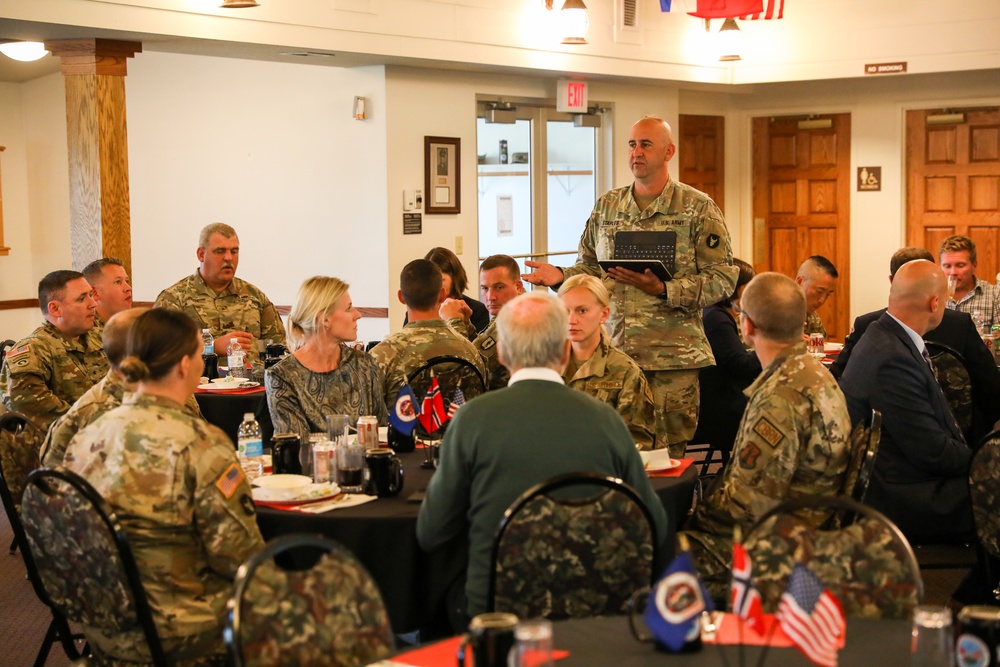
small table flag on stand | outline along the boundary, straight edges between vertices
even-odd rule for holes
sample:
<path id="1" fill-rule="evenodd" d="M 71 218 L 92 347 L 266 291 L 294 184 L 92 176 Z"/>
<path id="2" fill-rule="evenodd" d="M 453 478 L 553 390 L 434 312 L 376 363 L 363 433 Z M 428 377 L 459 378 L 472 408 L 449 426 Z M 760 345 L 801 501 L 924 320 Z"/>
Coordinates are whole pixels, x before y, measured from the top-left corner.
<path id="1" fill-rule="evenodd" d="M 389 421 L 391 426 L 397 431 L 407 436 L 411 435 L 416 425 L 418 413 L 417 408 L 417 400 L 411 388 L 408 384 L 404 384 L 401 388 L 393 405 L 389 415 Z"/>
<path id="2" fill-rule="evenodd" d="M 697 575 L 690 552 L 685 548 L 674 559 L 663 576 L 656 584 L 651 593 L 644 616 L 645 623 L 660 642 L 674 652 L 680 651 L 687 642 L 695 640 L 700 636 L 702 611 L 713 611 L 712 599 Z"/>
<path id="3" fill-rule="evenodd" d="M 782 595 L 776 615 L 783 631 L 810 661 L 822 667 L 836 667 L 838 647 L 846 629 L 846 623 L 842 607 L 839 602 L 806 567 L 797 563 L 793 569 L 786 592 Z"/>

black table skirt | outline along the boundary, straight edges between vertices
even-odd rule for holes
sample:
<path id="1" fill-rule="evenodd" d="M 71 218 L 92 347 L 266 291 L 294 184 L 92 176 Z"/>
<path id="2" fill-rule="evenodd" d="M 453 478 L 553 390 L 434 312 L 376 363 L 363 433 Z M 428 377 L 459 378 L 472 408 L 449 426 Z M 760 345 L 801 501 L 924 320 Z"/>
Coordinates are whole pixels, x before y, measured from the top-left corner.
<path id="1" fill-rule="evenodd" d="M 316 515 L 258 507 L 258 524 L 266 541 L 290 533 L 318 533 L 338 541 L 358 557 L 376 581 L 387 606 L 394 631 L 400 633 L 440 626 L 445 616 L 445 596 L 450 586 L 463 577 L 467 558 L 467 540 L 464 536 L 428 555 L 418 546 L 415 529 L 420 503 L 408 499 L 412 493 L 426 489 L 433 471 L 421 468 L 422 451 L 400 455 L 404 469 L 404 489 L 399 495 L 374 501 L 360 506 L 336 510 Z M 693 465 L 680 477 L 651 479 L 652 485 L 667 510 L 669 530 L 667 543 L 671 550 L 679 519 L 685 516 L 693 495 L 696 473 Z"/>
<path id="2" fill-rule="evenodd" d="M 254 393 L 195 392 L 195 397 L 201 411 L 206 420 L 224 430 L 235 445 L 237 441 L 237 434 L 245 412 L 253 413 L 261 428 L 265 445 L 272 439 L 273 428 L 266 400 L 266 392 L 262 390 Z"/>

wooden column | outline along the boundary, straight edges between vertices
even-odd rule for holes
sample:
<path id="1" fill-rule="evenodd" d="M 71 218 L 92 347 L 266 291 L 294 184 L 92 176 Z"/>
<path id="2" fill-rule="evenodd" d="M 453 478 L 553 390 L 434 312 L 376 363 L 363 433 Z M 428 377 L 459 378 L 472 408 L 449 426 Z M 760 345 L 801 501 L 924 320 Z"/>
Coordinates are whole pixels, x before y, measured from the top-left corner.
<path id="1" fill-rule="evenodd" d="M 106 255 L 120 258 L 131 276 L 131 243 L 125 84 L 127 59 L 142 51 L 140 43 L 103 39 L 46 40 L 45 48 L 60 59 L 65 82 L 70 186 L 72 265 L 78 270 L 91 261 Z"/>

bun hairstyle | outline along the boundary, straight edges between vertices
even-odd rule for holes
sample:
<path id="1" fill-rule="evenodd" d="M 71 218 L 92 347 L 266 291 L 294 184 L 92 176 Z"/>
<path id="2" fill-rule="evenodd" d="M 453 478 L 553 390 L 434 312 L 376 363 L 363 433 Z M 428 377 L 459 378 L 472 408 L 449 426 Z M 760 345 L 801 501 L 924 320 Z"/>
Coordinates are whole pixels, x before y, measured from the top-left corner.
<path id="1" fill-rule="evenodd" d="M 196 339 L 198 328 L 194 321 L 181 311 L 168 308 L 155 308 L 141 315 L 136 319 L 129 332 L 126 348 L 126 355 L 119 365 L 119 369 L 128 382 L 159 380 L 168 374 L 182 358 L 196 353 L 200 346 Z"/>

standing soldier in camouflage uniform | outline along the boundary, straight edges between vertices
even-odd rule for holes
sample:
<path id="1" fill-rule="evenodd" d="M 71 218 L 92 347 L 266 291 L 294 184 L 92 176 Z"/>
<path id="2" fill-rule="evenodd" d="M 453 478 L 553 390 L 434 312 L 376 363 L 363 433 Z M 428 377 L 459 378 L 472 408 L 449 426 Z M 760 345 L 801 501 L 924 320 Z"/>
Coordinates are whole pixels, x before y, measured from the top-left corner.
<path id="1" fill-rule="evenodd" d="M 480 268 L 480 290 L 485 304 L 492 318 L 490 324 L 477 336 L 469 320 L 471 309 L 460 300 L 448 299 L 441 306 L 440 313 L 442 318 L 458 331 L 466 333 L 484 359 L 489 375 L 489 390 L 507 387 L 510 375 L 505 366 L 500 363 L 497 352 L 499 338 L 496 327 L 495 319 L 503 305 L 524 292 L 519 266 L 514 259 L 506 255 L 493 255 L 484 260 Z"/>
<path id="2" fill-rule="evenodd" d="M 43 432 L 81 396 L 102 378 L 109 368 L 99 335 L 93 329 L 96 306 L 90 285 L 80 272 L 59 269 L 48 274 L 39 282 L 38 292 L 39 304 L 46 322 L 8 351 L 0 373 L 0 393 L 7 408 L 24 414 Z"/>
<path id="3" fill-rule="evenodd" d="M 95 330 L 101 336 L 104 325 L 117 313 L 132 307 L 133 302 L 131 281 L 120 259 L 113 257 L 105 257 L 91 262 L 81 271 L 93 289 L 93 297 L 96 303 Z"/>
<path id="4" fill-rule="evenodd" d="M 567 385 L 590 395 L 610 405 L 619 412 L 629 429 L 636 443 L 643 449 L 652 449 L 654 445 L 655 413 L 652 394 L 644 375 L 636 363 L 627 355 L 611 346 L 602 326 L 609 316 L 609 294 L 599 279 L 588 275 L 576 275 L 566 280 L 557 292 L 569 313 L 569 339 L 571 343 L 571 356 L 562 376 Z"/>
<path id="5" fill-rule="evenodd" d="M 173 309 L 153 309 L 138 316 L 129 333 L 126 356 L 119 366 L 127 382 L 137 382 L 137 391 L 126 396 L 123 403 L 74 436 L 66 452 L 65 465 L 89 481 L 117 514 L 129 538 L 165 652 L 180 664 L 225 654 L 222 638 L 223 618 L 237 568 L 263 545 L 250 489 L 229 438 L 220 429 L 190 415 L 183 404 L 193 394 L 203 372 L 201 335 L 192 319 Z M 89 643 L 102 653 L 124 661 L 147 662 L 141 630 L 107 636 L 83 629 Z"/>
<path id="6" fill-rule="evenodd" d="M 385 379 L 385 404 L 391 415 L 399 391 L 406 382 L 408 375 L 432 358 L 443 355 L 455 356 L 471 362 L 482 375 L 484 382 L 488 382 L 486 368 L 482 358 L 472 343 L 455 331 L 439 318 L 438 307 L 444 296 L 441 270 L 430 260 L 418 259 L 406 264 L 400 275 L 399 300 L 407 306 L 408 323 L 398 332 L 388 337 L 373 348 L 370 353 L 382 371 Z M 468 399 L 478 395 L 480 390 L 463 384 L 462 389 Z M 450 400 L 452 396 L 443 396 Z"/>
<path id="7" fill-rule="evenodd" d="M 827 334 L 825 327 L 817 311 L 827 300 L 834 293 L 839 275 L 838 271 L 831 261 L 821 255 L 815 255 L 806 259 L 799 268 L 795 280 L 801 287 L 806 297 L 807 311 L 805 322 L 804 334 L 822 334 L 825 338 Z"/>
<path id="8" fill-rule="evenodd" d="M 720 479 L 692 517 L 683 534 L 687 536 L 700 573 L 715 598 L 725 599 L 730 583 L 733 529 L 738 524 L 745 532 L 761 516 L 781 502 L 805 495 L 833 496 L 841 491 L 850 455 L 851 425 L 844 397 L 830 373 L 808 353 L 801 332 L 806 310 L 803 292 L 790 278 L 774 272 L 756 275 L 742 295 L 740 324 L 743 337 L 756 351 L 764 370 L 746 391 L 749 400 L 741 422 L 731 458 Z M 821 525 L 830 514 L 815 512 L 799 515 L 813 526 Z"/>
<path id="9" fill-rule="evenodd" d="M 42 466 L 54 467 L 62 464 L 67 446 L 74 435 L 104 414 L 121 405 L 126 391 L 134 391 L 135 387 L 127 383 L 118 366 L 125 355 L 128 333 L 132 323 L 149 308 L 131 308 L 112 315 L 102 330 L 103 348 L 111 365 L 110 369 L 103 379 L 85 392 L 72 406 L 68 412 L 57 419 L 49 430 L 40 452 Z M 196 418 L 202 416 L 193 394 L 184 405 Z"/>
<path id="10" fill-rule="evenodd" d="M 611 343 L 632 357 L 646 374 L 653 393 L 657 414 L 657 445 L 670 447 L 671 455 L 682 456 L 696 429 L 699 403 L 698 369 L 715 363 L 702 326 L 702 309 L 733 294 L 738 270 L 733 265 L 728 231 L 722 213 L 708 196 L 669 177 L 667 164 L 676 151 L 670 126 L 663 120 L 649 115 L 633 125 L 629 140 L 629 164 L 635 179 L 633 185 L 608 191 L 598 200 L 581 238 L 576 265 L 563 269 L 549 264 L 527 261 L 525 265 L 537 269 L 523 278 L 533 284 L 556 286 L 573 275 L 584 273 L 603 278 L 611 296 Z M 615 258 L 615 234 L 620 231 L 676 231 L 675 263 L 672 279 L 664 282 L 649 270 L 641 274 L 617 266 L 605 273 L 597 262 Z"/>
<path id="11" fill-rule="evenodd" d="M 285 329 L 276 308 L 261 290 L 247 282 L 235 277 L 239 259 L 239 240 L 234 229 L 224 223 L 212 223 L 201 230 L 197 255 L 200 265 L 198 270 L 160 293 L 155 303 L 157 307 L 167 306 L 184 312 L 194 320 L 200 329 L 209 328 L 215 339 L 215 352 L 222 357 L 226 357 L 230 338 L 236 338 L 247 355 L 247 361 L 260 359 L 256 341 L 272 340 L 276 344 L 286 345 Z"/>

